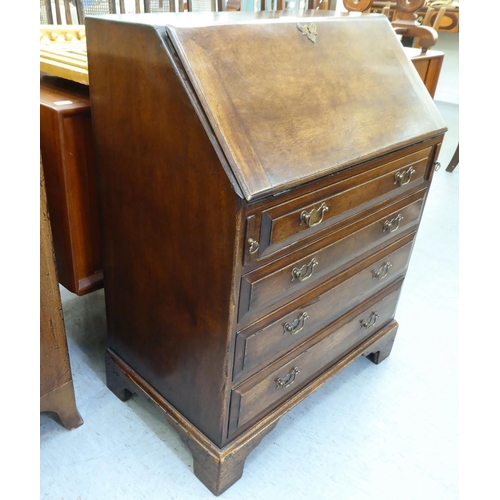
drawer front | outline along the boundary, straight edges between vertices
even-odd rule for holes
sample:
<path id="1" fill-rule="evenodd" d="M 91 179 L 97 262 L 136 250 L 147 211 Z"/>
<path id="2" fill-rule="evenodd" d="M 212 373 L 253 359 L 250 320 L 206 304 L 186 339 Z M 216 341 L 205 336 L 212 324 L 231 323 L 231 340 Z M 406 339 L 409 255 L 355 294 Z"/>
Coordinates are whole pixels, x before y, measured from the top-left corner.
<path id="1" fill-rule="evenodd" d="M 249 379 L 232 391 L 230 415 L 230 434 L 267 410 L 271 410 L 276 405 L 292 395 L 357 345 L 366 339 L 394 318 L 395 311 L 401 288 L 400 286 L 376 302 L 363 307 L 356 315 L 349 314 L 338 320 L 332 327 L 332 333 L 305 349 L 291 360 L 280 365 L 276 369 L 264 376 L 259 373 Z"/>
<path id="2" fill-rule="evenodd" d="M 241 280 L 239 312 L 239 322 L 248 314 L 252 314 L 279 301 L 288 295 L 305 290 L 328 278 L 331 273 L 345 264 L 352 261 L 365 252 L 418 224 L 426 191 L 422 191 L 416 196 L 410 197 L 413 201 L 403 206 L 399 203 L 385 208 L 356 223 L 309 246 L 310 252 L 301 250 L 275 262 L 244 275 Z"/>
<path id="3" fill-rule="evenodd" d="M 350 270 L 344 271 L 336 285 L 325 290 L 314 290 L 295 301 L 297 305 L 292 310 L 272 321 L 264 319 L 238 332 L 236 340 L 234 368 L 234 380 L 238 379 L 250 370 L 294 345 L 302 342 L 316 333 L 327 324 L 333 321 L 370 295 L 386 287 L 388 283 L 399 277 L 406 270 L 412 246 L 411 241 L 398 249 L 381 257 L 367 259 L 368 264 L 360 263 L 360 271 L 342 280 L 343 275 L 349 276 Z"/>
<path id="4" fill-rule="evenodd" d="M 341 181 L 319 190 L 261 212 L 261 226 L 257 256 L 263 258 L 299 240 L 323 229 L 358 211 L 372 203 L 397 195 L 424 182 L 429 157 L 433 148 L 429 147 Z M 248 241 L 246 251 L 251 251 Z M 252 249 L 257 246 L 254 242 Z"/>

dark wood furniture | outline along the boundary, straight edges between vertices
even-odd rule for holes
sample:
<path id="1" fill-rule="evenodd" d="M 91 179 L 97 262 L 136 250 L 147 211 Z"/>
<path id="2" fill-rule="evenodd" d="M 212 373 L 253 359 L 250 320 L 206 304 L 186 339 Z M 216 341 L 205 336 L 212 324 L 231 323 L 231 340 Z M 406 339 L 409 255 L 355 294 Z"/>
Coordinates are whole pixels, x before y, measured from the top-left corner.
<path id="1" fill-rule="evenodd" d="M 83 295 L 103 287 L 97 192 L 94 169 L 92 131 L 88 86 L 45 75 L 40 79 L 40 147 L 44 165 L 46 186 L 58 272 L 59 282 L 70 291 L 78 295 Z"/>
<path id="2" fill-rule="evenodd" d="M 41 161 L 40 168 L 40 412 L 52 411 L 57 414 L 63 426 L 70 430 L 77 428 L 84 422 L 77 410 L 69 356 L 60 295 L 57 278 L 57 272 L 53 247 L 49 214 L 47 206 L 43 168 Z"/>
<path id="3" fill-rule="evenodd" d="M 378 364 L 390 354 L 398 326 L 395 311 L 436 161 L 446 128 L 433 100 L 405 54 L 386 16 L 336 17 L 324 10 L 301 13 L 236 13 L 165 16 L 152 22 L 147 16 L 87 17 L 87 42 L 91 98 L 104 245 L 103 259 L 108 327 L 107 386 L 123 401 L 134 392 L 151 399 L 162 409 L 192 453 L 195 475 L 215 494 L 220 494 L 241 476 L 246 456 L 289 410 L 355 359 L 365 355 Z"/>
<path id="4" fill-rule="evenodd" d="M 430 95 L 434 98 L 438 83 L 445 55 L 444 52 L 435 50 L 427 50 L 426 52 L 422 53 L 421 49 L 410 47 L 405 47 L 404 50 L 407 55 L 411 60 L 413 64 L 425 85 Z"/>
<path id="5" fill-rule="evenodd" d="M 459 144 L 457 144 L 457 147 L 454 153 L 452 158 L 449 163 L 446 169 L 447 172 L 453 172 L 456 167 L 458 166 L 459 162 Z"/>

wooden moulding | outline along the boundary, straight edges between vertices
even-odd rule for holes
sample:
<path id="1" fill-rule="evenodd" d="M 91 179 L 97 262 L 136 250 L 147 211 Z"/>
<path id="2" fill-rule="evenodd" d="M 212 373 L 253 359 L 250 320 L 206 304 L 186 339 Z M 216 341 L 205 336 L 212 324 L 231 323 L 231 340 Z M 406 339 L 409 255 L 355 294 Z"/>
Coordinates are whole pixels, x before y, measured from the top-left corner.
<path id="1" fill-rule="evenodd" d="M 65 328 L 60 295 L 57 280 L 57 272 L 46 196 L 44 170 L 40 159 L 40 412 L 50 411 L 57 414 L 62 425 L 69 430 L 73 430 L 84 423 L 77 409 Z"/>
<path id="2" fill-rule="evenodd" d="M 164 413 L 166 418 L 176 431 L 193 456 L 194 473 L 203 484 L 217 497 L 242 477 L 245 461 L 250 453 L 277 424 L 280 418 L 352 362 L 364 355 L 377 365 L 389 356 L 398 330 L 398 323 L 393 320 L 371 337 L 350 352 L 313 381 L 298 392 L 283 405 L 271 412 L 223 448 L 218 447 L 186 419 L 155 390 L 120 358 L 109 349 L 106 353 L 106 375 L 108 388 L 124 402 L 134 393 L 146 399 L 151 399 Z"/>
<path id="3" fill-rule="evenodd" d="M 84 25 L 40 25 L 40 71 L 46 73 L 80 83 L 80 84 L 89 85 L 86 49 L 86 34 Z"/>

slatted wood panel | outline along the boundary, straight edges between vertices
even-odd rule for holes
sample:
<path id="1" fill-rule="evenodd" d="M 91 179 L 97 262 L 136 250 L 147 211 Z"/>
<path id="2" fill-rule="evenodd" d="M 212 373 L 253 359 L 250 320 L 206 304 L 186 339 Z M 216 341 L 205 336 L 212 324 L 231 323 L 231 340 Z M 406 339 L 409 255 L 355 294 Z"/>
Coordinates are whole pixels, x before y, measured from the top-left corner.
<path id="1" fill-rule="evenodd" d="M 89 83 L 87 63 L 87 56 L 85 32 L 85 26 L 81 25 L 69 25 L 65 26 L 55 25 L 44 25 L 40 27 L 40 71 L 46 73 L 83 84 L 88 85 Z"/>

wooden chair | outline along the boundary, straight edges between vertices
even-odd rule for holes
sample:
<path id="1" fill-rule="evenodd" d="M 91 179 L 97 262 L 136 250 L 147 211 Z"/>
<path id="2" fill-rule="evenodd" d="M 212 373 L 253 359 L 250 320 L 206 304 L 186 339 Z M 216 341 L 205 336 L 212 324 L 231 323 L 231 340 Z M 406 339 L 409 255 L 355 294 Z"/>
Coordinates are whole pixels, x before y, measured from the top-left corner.
<path id="1" fill-rule="evenodd" d="M 453 172 L 456 167 L 458 166 L 459 162 L 459 145 L 458 143 L 455 152 L 446 169 L 447 172 Z"/>
<path id="2" fill-rule="evenodd" d="M 76 11 L 77 24 L 84 25 L 86 15 L 92 15 L 122 13 L 126 13 L 125 0 L 40 0 L 40 24 L 46 25 L 59 24 L 75 24 L 73 21 L 72 9 Z M 169 11 L 169 8 L 165 9 L 164 6 L 174 5 L 174 0 L 144 0 L 144 12 Z M 135 0 L 135 13 L 141 13 L 141 0 Z M 146 6 L 151 6 L 149 11 Z M 64 18 L 62 15 L 64 10 Z"/>
<path id="3" fill-rule="evenodd" d="M 374 6 L 390 18 L 389 13 L 390 9 L 396 8 L 398 12 L 397 18 L 392 20 L 391 23 L 396 33 L 400 35 L 404 38 L 417 39 L 423 55 L 428 49 L 436 44 L 438 36 L 436 30 L 429 26 L 422 26 L 417 23 L 417 15 L 414 13 L 424 5 L 425 0 L 397 0 L 397 2 L 392 1 L 362 0 L 343 0 L 344 6 L 349 13 L 354 12 L 369 13 Z"/>
<path id="4" fill-rule="evenodd" d="M 260 11 L 276 11 L 292 9 L 297 10 L 301 9 L 306 10 L 310 9 L 313 10 L 319 9 L 320 10 L 330 10 L 333 2 L 329 0 L 260 0 Z M 242 0 L 227 0 L 226 11 L 241 11 Z"/>
<path id="5" fill-rule="evenodd" d="M 187 9 L 189 12 L 218 11 L 223 11 L 223 4 L 221 0 L 187 0 Z"/>
<path id="6" fill-rule="evenodd" d="M 84 24 L 84 20 L 87 15 L 112 14 L 119 13 L 126 13 L 125 4 L 125 0 L 75 0 L 78 14 L 78 18 L 79 24 Z"/>
<path id="7" fill-rule="evenodd" d="M 165 12 L 183 12 L 185 9 L 185 3 L 188 12 L 219 11 L 224 10 L 223 0 L 186 0 L 186 3 L 182 0 L 144 0 L 144 13 Z M 241 0 L 229 0 L 234 1 L 241 5 Z M 230 8 L 226 10 L 240 10 Z"/>
<path id="8" fill-rule="evenodd" d="M 72 7 L 75 8 L 74 2 L 67 0 L 40 0 L 40 24 L 46 25 L 59 24 L 57 25 L 66 24 L 73 24 Z M 64 10 L 64 19 L 62 15 L 61 3 Z M 53 18 L 55 13 L 55 19 Z"/>
<path id="9" fill-rule="evenodd" d="M 144 0 L 144 13 L 163 12 L 176 12 L 176 0 Z M 183 7 L 179 10 L 183 11 Z"/>

